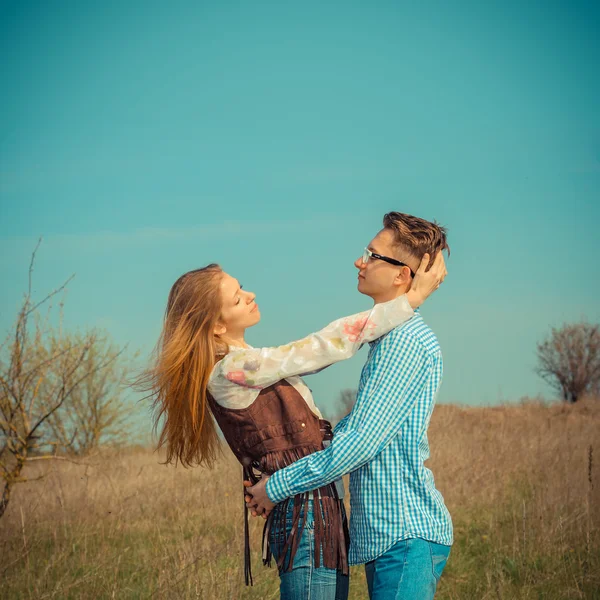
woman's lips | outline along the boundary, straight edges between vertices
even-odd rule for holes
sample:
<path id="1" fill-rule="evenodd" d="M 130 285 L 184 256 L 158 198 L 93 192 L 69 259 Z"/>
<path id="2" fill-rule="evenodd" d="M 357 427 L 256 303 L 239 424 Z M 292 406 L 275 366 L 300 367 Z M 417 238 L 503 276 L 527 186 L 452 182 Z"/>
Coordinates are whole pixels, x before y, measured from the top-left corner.
<path id="1" fill-rule="evenodd" d="M 252 313 L 253 312 L 257 310 L 258 308 L 258 304 L 255 303 L 254 307 L 252 308 L 250 312 Z"/>

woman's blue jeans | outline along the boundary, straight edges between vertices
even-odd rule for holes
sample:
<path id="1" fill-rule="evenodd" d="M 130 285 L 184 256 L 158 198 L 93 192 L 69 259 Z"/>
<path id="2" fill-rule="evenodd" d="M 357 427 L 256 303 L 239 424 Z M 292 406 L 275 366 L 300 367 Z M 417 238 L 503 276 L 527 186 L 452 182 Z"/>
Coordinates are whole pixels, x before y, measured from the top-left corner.
<path id="1" fill-rule="evenodd" d="M 450 547 L 432 542 L 419 538 L 411 538 L 397 543 L 382 555 L 373 561 L 366 563 L 365 567 L 370 600 L 433 600 L 438 582 L 448 559 Z"/>
<path id="2" fill-rule="evenodd" d="M 314 563 L 314 549 L 315 535 L 313 509 L 313 504 L 312 500 L 308 503 L 306 521 L 293 562 L 292 571 L 280 570 L 280 600 L 347 600 L 349 584 L 349 575 L 343 575 L 340 571 L 323 567 L 315 568 Z M 286 539 L 291 531 L 291 526 L 293 506 L 289 506 L 287 522 L 287 532 L 279 531 L 273 526 L 270 533 L 270 540 Z M 273 557 L 276 561 L 280 558 L 277 554 L 277 547 L 283 544 L 271 544 L 273 552 Z M 274 523 L 279 520 L 275 518 Z"/>

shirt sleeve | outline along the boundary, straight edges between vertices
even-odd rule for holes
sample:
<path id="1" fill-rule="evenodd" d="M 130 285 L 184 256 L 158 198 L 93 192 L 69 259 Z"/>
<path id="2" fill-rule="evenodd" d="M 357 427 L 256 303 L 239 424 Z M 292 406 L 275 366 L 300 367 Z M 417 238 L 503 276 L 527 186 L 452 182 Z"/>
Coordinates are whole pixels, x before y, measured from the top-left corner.
<path id="1" fill-rule="evenodd" d="M 228 354 L 215 368 L 214 375 L 234 384 L 248 388 L 263 389 L 287 377 L 311 373 L 339 361 L 349 358 L 355 354 L 363 343 L 375 340 L 411 318 L 414 312 L 405 294 L 391 301 L 374 305 L 370 311 L 366 311 L 334 321 L 321 330 L 302 339 L 283 346 L 260 348 L 238 349 Z"/>
<path id="2" fill-rule="evenodd" d="M 345 430 L 346 427 L 349 419 L 351 415 L 351 413 L 349 413 L 339 421 L 336 425 L 333 430 L 334 436 L 340 433 Z"/>
<path id="3" fill-rule="evenodd" d="M 373 358 L 375 362 L 372 372 L 358 395 L 355 406 L 347 418 L 338 425 L 333 439 L 326 449 L 312 454 L 273 474 L 268 480 L 266 489 L 269 497 L 273 502 L 279 502 L 287 498 L 328 484 L 345 474 L 355 470 L 370 461 L 387 446 L 398 433 L 402 425 L 411 412 L 417 400 L 421 396 L 433 367 L 433 358 L 414 335 L 400 331 L 398 335 L 390 335 L 380 343 Z"/>

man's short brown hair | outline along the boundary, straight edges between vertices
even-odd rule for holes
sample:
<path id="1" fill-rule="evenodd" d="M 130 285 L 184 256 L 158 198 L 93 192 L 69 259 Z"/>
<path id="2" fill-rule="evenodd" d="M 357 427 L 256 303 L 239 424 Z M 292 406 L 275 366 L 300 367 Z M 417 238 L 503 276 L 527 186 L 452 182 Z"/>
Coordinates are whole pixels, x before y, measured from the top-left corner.
<path id="1" fill-rule="evenodd" d="M 450 249 L 447 243 L 447 234 L 446 229 L 435 222 L 430 222 L 414 216 L 397 212 L 391 212 L 384 215 L 383 222 L 384 228 L 393 231 L 395 244 L 399 250 L 408 253 L 420 261 L 425 253 L 430 254 L 430 262 L 427 268 L 430 268 L 439 250 L 446 250 L 450 255 Z"/>

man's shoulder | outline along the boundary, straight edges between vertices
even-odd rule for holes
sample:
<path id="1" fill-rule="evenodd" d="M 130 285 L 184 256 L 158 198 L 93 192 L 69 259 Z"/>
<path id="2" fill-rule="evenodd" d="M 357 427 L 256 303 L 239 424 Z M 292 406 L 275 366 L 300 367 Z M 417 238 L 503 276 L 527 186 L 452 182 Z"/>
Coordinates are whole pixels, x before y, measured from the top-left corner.
<path id="1" fill-rule="evenodd" d="M 428 353 L 435 353 L 440 352 L 440 346 L 437 338 L 434 332 L 427 324 L 418 312 L 409 320 L 392 330 L 390 332 L 386 338 L 387 345 L 394 346 L 408 342 L 414 343 Z"/>

